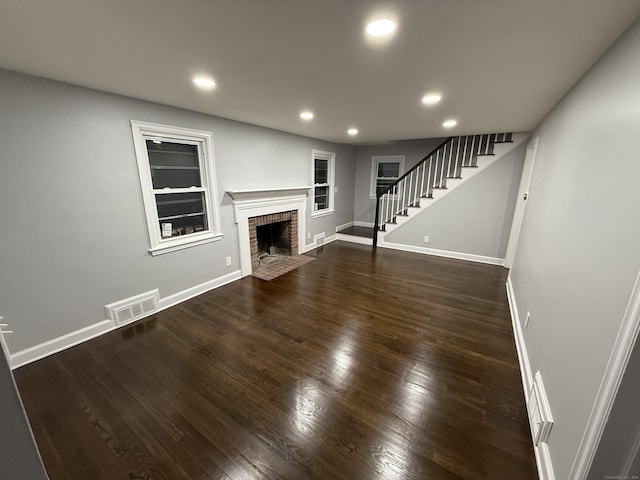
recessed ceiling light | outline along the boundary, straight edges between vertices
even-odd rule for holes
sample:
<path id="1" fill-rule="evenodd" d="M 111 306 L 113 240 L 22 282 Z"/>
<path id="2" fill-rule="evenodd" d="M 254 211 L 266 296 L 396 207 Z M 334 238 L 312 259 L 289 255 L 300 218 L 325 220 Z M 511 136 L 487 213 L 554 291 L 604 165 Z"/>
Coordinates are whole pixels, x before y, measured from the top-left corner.
<path id="1" fill-rule="evenodd" d="M 358 129 L 356 128 L 349 128 L 347 132 L 349 136 L 354 136 L 358 134 Z"/>
<path id="2" fill-rule="evenodd" d="M 444 121 L 442 125 L 443 127 L 447 128 L 451 128 L 456 126 L 457 125 L 457 121 L 453 119 L 449 119 L 445 121 Z"/>
<path id="3" fill-rule="evenodd" d="M 366 28 L 366 32 L 370 35 L 377 37 L 388 35 L 394 32 L 396 28 L 396 24 L 392 20 L 386 19 L 379 19 L 369 23 Z"/>
<path id="4" fill-rule="evenodd" d="M 302 120 L 309 121 L 313 119 L 314 117 L 314 116 L 313 112 L 309 111 L 304 111 L 300 113 L 300 117 Z"/>
<path id="5" fill-rule="evenodd" d="M 216 83 L 213 79 L 206 77 L 194 77 L 193 80 L 194 84 L 198 87 L 202 89 L 207 90 L 213 89 L 216 85 Z"/>
<path id="6" fill-rule="evenodd" d="M 441 101 L 441 95 L 436 93 L 430 93 L 425 95 L 422 99 L 422 103 L 426 105 L 434 105 Z"/>

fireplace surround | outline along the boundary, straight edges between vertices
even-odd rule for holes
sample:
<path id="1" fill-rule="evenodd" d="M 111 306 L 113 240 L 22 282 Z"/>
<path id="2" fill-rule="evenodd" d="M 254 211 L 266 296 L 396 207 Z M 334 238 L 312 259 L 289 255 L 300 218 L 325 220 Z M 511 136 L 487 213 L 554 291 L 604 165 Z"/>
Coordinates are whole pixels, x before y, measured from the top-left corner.
<path id="1" fill-rule="evenodd" d="M 230 190 L 226 192 L 233 199 L 235 221 L 237 228 L 241 273 L 243 277 L 251 274 L 254 268 L 251 236 L 250 219 L 254 219 L 256 225 L 261 222 L 268 223 L 283 221 L 291 221 L 290 230 L 296 230 L 291 234 L 291 254 L 295 256 L 304 253 L 304 244 L 307 197 L 311 187 L 305 186 L 301 187 L 286 187 L 274 189 L 239 190 Z M 257 245 L 256 243 L 255 258 L 257 266 Z M 255 220 L 259 217 L 265 217 L 261 220 Z"/>

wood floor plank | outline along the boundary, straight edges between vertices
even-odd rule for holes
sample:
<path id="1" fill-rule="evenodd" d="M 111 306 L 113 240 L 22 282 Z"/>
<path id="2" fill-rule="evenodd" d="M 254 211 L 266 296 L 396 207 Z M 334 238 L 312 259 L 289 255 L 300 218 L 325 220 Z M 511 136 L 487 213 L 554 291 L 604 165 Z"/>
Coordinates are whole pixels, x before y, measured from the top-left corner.
<path id="1" fill-rule="evenodd" d="M 142 321 L 16 370 L 16 379 L 51 480 L 188 479 L 270 480 L 289 479 L 340 479 L 530 480 L 537 476 L 505 291 L 506 271 L 500 267 L 394 251 L 335 241 L 309 253 L 317 259 L 268 283 L 249 276 L 183 303 Z"/>

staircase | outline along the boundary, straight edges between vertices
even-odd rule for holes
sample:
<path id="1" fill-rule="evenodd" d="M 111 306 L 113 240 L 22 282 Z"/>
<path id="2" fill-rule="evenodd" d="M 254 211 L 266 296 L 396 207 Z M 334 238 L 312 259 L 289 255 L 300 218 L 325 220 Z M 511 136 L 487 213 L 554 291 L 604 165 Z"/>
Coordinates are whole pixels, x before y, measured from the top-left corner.
<path id="1" fill-rule="evenodd" d="M 392 184 L 378 191 L 376 197 L 376 208 L 373 239 L 373 247 L 377 245 L 379 238 L 383 242 L 386 235 L 413 217 L 498 159 L 515 148 L 528 138 L 528 134 L 498 133 L 492 134 L 450 137 L 446 140 Z"/>

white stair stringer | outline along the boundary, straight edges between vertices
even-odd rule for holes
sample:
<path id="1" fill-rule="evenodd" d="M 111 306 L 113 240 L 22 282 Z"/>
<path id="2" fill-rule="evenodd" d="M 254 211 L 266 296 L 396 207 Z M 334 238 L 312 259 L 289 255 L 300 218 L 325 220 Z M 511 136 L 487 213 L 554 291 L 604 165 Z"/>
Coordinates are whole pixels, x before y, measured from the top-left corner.
<path id="1" fill-rule="evenodd" d="M 385 231 L 378 231 L 378 245 L 384 247 L 386 236 L 402 225 L 410 221 L 417 215 L 426 210 L 436 202 L 462 185 L 468 180 L 481 172 L 493 163 L 512 151 L 526 141 L 530 135 L 529 133 L 514 133 L 512 136 L 512 142 L 506 143 L 498 143 L 494 144 L 494 155 L 482 156 L 477 156 L 477 167 L 463 167 L 462 178 L 447 178 L 447 189 L 433 189 L 432 198 L 420 198 L 420 208 L 412 207 L 407 208 L 407 215 L 400 215 L 396 216 L 396 223 L 385 223 Z"/>

